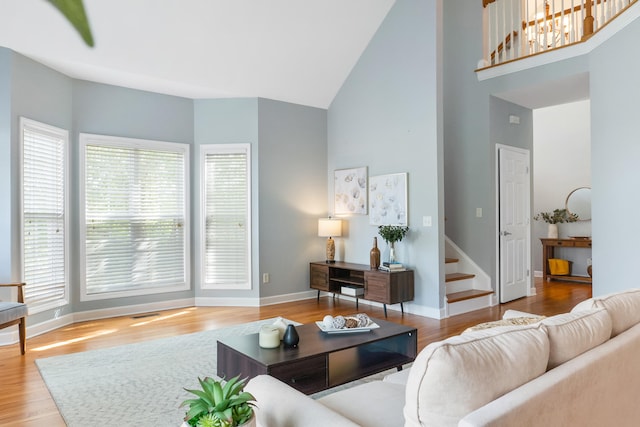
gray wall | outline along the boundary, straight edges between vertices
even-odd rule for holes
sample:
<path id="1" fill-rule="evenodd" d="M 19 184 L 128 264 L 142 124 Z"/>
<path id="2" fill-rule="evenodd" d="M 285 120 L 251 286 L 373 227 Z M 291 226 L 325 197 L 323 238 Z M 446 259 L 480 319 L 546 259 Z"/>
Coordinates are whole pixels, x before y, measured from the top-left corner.
<path id="1" fill-rule="evenodd" d="M 80 256 L 79 247 L 80 242 L 78 218 L 79 208 L 79 133 L 86 133 L 192 144 L 193 138 L 193 101 L 189 99 L 79 80 L 73 80 L 73 97 L 71 101 L 73 122 L 73 128 L 70 136 L 72 165 L 71 184 L 71 218 L 72 222 L 71 269 L 71 283 L 74 312 L 141 304 L 193 297 L 193 291 L 186 291 L 90 301 L 80 301 L 80 272 L 78 260 Z M 193 231 L 194 227 L 193 221 L 191 225 Z"/>
<path id="2" fill-rule="evenodd" d="M 327 130 L 327 110 L 274 101 L 259 99 L 259 137 L 260 145 L 259 168 L 259 187 L 260 195 L 259 216 L 260 232 L 259 247 L 260 273 L 269 273 L 270 283 L 261 285 L 260 297 L 265 297 L 309 291 L 309 261 L 324 259 L 324 239 L 317 236 L 317 219 L 326 216 Z"/>
<path id="3" fill-rule="evenodd" d="M 11 209 L 14 204 L 11 195 L 13 181 L 14 183 L 12 152 L 18 151 L 12 147 L 11 128 L 12 119 L 11 112 L 11 74 L 12 54 L 10 50 L 0 47 L 0 206 L 4 207 L 0 212 L 0 236 L 4 236 L 0 241 L 0 281 L 4 282 L 19 279 L 13 273 L 11 265 L 13 257 L 14 239 L 12 228 L 12 220 Z M 4 290 L 0 294 L 0 298 L 9 299 L 8 291 Z"/>
<path id="4" fill-rule="evenodd" d="M 194 100 L 194 144 L 192 168 L 193 185 L 192 200 L 193 227 L 192 252 L 192 263 L 194 267 L 192 274 L 196 297 L 219 298 L 257 298 L 259 294 L 259 287 L 255 286 L 259 275 L 258 247 L 259 233 L 259 224 L 256 220 L 259 206 L 258 163 L 260 152 L 258 142 L 258 100 L 253 98 L 238 99 Z M 201 260 L 201 238 L 204 234 L 200 227 L 200 215 L 201 209 L 200 196 L 201 192 L 200 183 L 200 150 L 202 145 L 213 144 L 227 144 L 230 143 L 247 143 L 251 145 L 252 170 L 251 197 L 253 223 L 252 224 L 252 280 L 254 285 L 251 291 L 227 290 L 204 290 L 200 289 L 202 281 L 201 272 L 202 265 Z"/>
<path id="5" fill-rule="evenodd" d="M 495 227 L 495 144 L 499 143 L 532 149 L 532 113 L 526 109 L 512 104 L 498 102 L 494 95 L 550 83 L 584 73 L 588 67 L 587 57 L 582 56 L 479 82 L 474 69 L 482 54 L 482 4 L 460 0 L 447 0 L 444 5 L 445 51 L 444 146 L 446 234 L 484 270 L 491 276 L 495 285 L 497 276 L 496 267 L 495 239 L 497 231 Z M 511 112 L 521 117 L 521 124 L 516 128 L 502 121 Z M 476 207 L 482 207 L 486 221 L 478 221 L 474 215 Z"/>
<path id="6" fill-rule="evenodd" d="M 20 198 L 20 170 L 19 117 L 24 116 L 54 126 L 70 130 L 72 124 L 71 103 L 72 80 L 67 77 L 23 56 L 14 53 L 4 48 L 0 49 L 9 60 L 3 66 L 2 74 L 8 70 L 10 92 L 10 110 L 6 116 L 2 115 L 2 120 L 7 120 L 10 130 L 10 139 L 0 141 L 3 150 L 7 149 L 10 155 L 2 160 L 10 163 L 2 173 L 10 173 L 9 179 L 3 182 L 10 186 L 8 193 L 2 195 L 2 217 L 6 215 L 9 229 L 1 231 L 2 240 L 10 245 L 10 256 L 0 258 L 6 279 L 18 280 L 20 276 L 20 212 L 19 208 Z M 30 316 L 29 323 L 34 323 L 51 317 L 51 312 Z M 61 307 L 60 315 L 70 311 L 70 306 Z"/>
<path id="7" fill-rule="evenodd" d="M 637 100 L 640 93 L 637 78 L 640 68 L 640 57 L 629 53 L 638 50 L 635 41 L 640 35 L 640 23 L 634 22 L 590 53 L 484 81 L 478 81 L 473 69 L 482 52 L 482 7 L 480 3 L 457 0 L 446 0 L 445 5 L 445 174 L 447 234 L 466 252 L 495 278 L 494 263 L 488 263 L 481 251 L 486 250 L 486 241 L 494 241 L 495 227 L 482 227 L 468 219 L 467 212 L 475 207 L 473 200 L 492 199 L 494 167 L 491 163 L 473 162 L 476 156 L 485 157 L 494 150 L 490 127 L 493 122 L 486 116 L 492 107 L 489 102 L 491 95 L 553 83 L 589 72 L 591 108 L 592 198 L 592 222 L 594 275 L 593 294 L 597 295 L 636 286 L 624 265 L 632 265 L 640 255 L 640 249 L 633 245 L 632 239 L 622 240 L 620 236 L 634 236 L 640 227 L 634 220 L 625 220 L 629 214 L 638 210 L 639 201 L 629 189 L 640 179 L 637 161 L 640 151 L 637 139 L 639 129 Z"/>
<path id="8" fill-rule="evenodd" d="M 640 257 L 640 248 L 634 241 L 636 236 L 640 235 L 640 224 L 635 218 L 635 214 L 640 211 L 640 200 L 636 189 L 640 179 L 640 169 L 637 164 L 640 157 L 640 145 L 637 138 L 640 133 L 639 113 L 640 86 L 637 79 L 640 74 L 640 58 L 637 54 L 637 42 L 640 38 L 640 22 L 636 20 L 615 36 L 596 49 L 590 56 L 591 131 L 592 141 L 592 183 L 593 279 L 593 294 L 597 295 L 638 286 L 638 281 L 633 267 Z"/>
<path id="9" fill-rule="evenodd" d="M 369 176 L 408 172 L 408 216 L 410 231 L 406 238 L 397 245 L 397 256 L 401 262 L 415 269 L 416 294 L 414 303 L 409 305 L 409 310 L 439 317 L 443 293 L 443 227 L 444 223 L 442 194 L 441 85 L 442 75 L 437 58 L 441 51 L 441 1 L 422 1 L 400 0 L 395 3 L 329 108 L 328 121 L 328 154 L 329 214 L 333 208 L 333 172 L 337 169 L 367 166 Z M 344 246 L 337 251 L 337 259 L 367 264 L 373 236 L 377 236 L 377 227 L 369 224 L 369 216 L 348 216 L 347 234 L 337 241 Z M 433 227 L 422 227 L 422 216 L 432 216 Z"/>

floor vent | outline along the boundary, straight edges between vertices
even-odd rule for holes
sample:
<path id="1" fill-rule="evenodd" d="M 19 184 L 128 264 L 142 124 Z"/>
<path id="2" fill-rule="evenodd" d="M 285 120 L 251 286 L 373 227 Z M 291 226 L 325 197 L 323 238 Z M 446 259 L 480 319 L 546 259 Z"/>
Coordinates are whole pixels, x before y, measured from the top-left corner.
<path id="1" fill-rule="evenodd" d="M 160 314 L 158 313 L 146 313 L 144 314 L 137 315 L 130 317 L 133 319 L 139 319 L 149 317 L 157 316 Z"/>

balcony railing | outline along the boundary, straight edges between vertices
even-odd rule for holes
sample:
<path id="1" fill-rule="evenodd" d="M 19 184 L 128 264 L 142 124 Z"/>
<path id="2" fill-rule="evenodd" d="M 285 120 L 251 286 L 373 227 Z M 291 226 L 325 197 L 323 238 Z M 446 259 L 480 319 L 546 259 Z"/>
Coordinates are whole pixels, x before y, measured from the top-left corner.
<path id="1" fill-rule="evenodd" d="M 638 0 L 483 0 L 484 19 L 484 55 L 480 68 L 488 67 L 577 43 L 585 40 Z"/>

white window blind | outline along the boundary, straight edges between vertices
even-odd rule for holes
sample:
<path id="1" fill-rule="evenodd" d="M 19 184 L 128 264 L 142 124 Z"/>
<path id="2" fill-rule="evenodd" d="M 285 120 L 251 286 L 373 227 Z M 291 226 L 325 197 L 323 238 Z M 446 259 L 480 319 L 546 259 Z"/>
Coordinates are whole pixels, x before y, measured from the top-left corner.
<path id="1" fill-rule="evenodd" d="M 201 153 L 202 162 L 203 220 L 204 239 L 203 244 L 203 288 L 216 289 L 251 289 L 250 276 L 250 160 L 248 144 L 203 145 Z"/>
<path id="2" fill-rule="evenodd" d="M 81 134 L 84 191 L 81 202 L 84 207 L 83 229 L 84 233 L 84 272 L 83 299 L 91 299 L 188 289 L 188 224 L 187 217 L 188 145 Z"/>
<path id="3" fill-rule="evenodd" d="M 67 243 L 68 239 L 67 212 L 67 161 L 68 131 L 33 121 L 22 117 L 20 121 L 22 153 L 22 270 L 25 287 L 25 299 L 31 314 L 68 303 Z"/>

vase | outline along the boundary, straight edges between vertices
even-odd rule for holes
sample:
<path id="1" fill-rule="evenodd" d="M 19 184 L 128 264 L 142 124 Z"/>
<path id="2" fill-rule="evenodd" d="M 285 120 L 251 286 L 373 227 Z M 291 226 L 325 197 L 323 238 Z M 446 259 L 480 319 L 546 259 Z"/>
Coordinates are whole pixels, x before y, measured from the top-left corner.
<path id="1" fill-rule="evenodd" d="M 299 342 L 299 336 L 296 330 L 294 325 L 290 324 L 289 323 L 286 330 L 282 340 L 285 347 L 297 347 L 297 346 Z"/>
<path id="2" fill-rule="evenodd" d="M 287 327 L 287 323 L 285 322 L 284 321 L 282 317 L 278 317 L 272 326 L 278 329 L 279 333 L 279 340 L 282 340 Z"/>
<path id="3" fill-rule="evenodd" d="M 548 224 L 548 236 L 546 237 L 553 239 L 557 239 L 559 234 L 558 233 L 558 225 L 556 224 Z"/>
<path id="4" fill-rule="evenodd" d="M 380 265 L 380 251 L 377 246 L 377 237 L 374 237 L 373 242 L 373 246 L 370 252 L 370 268 L 373 269 L 377 269 Z"/>
<path id="5" fill-rule="evenodd" d="M 394 263 L 397 262 L 395 252 L 395 242 L 389 242 L 389 261 L 390 263 Z"/>
<path id="6" fill-rule="evenodd" d="M 257 418 L 254 410 L 252 417 L 249 420 L 242 424 L 238 425 L 238 427 L 256 427 L 257 425 Z M 190 427 L 190 424 L 185 421 L 179 426 L 182 427 Z"/>

